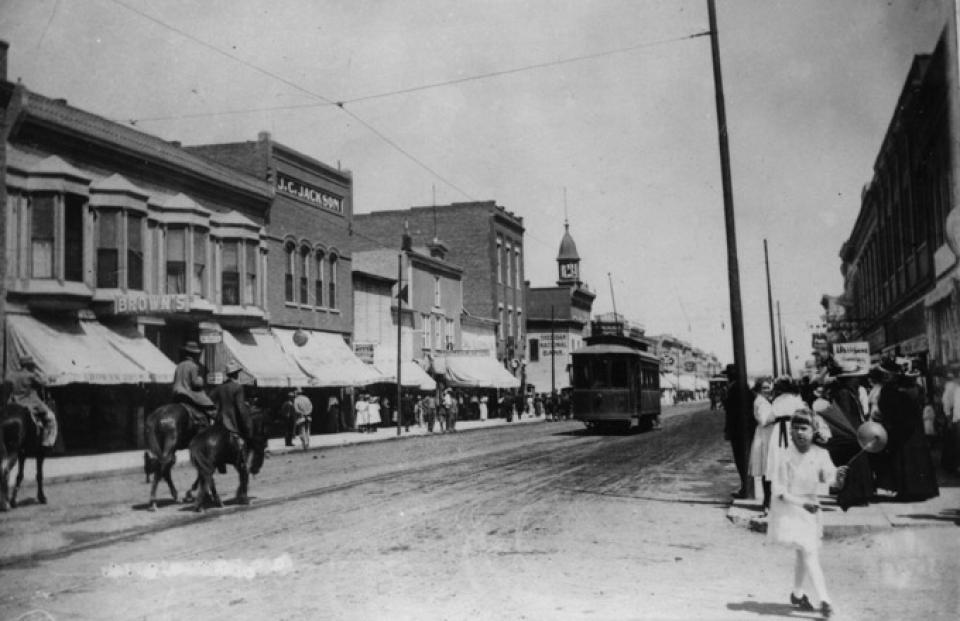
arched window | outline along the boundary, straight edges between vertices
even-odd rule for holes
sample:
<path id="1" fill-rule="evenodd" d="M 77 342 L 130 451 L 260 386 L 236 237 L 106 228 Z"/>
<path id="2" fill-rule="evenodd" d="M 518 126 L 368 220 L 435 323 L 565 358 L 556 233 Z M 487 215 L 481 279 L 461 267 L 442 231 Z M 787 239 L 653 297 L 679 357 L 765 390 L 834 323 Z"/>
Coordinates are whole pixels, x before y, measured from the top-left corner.
<path id="1" fill-rule="evenodd" d="M 310 248 L 304 246 L 300 248 L 299 261 L 299 303 L 304 304 L 308 304 L 308 289 L 309 265 L 311 253 Z"/>
<path id="2" fill-rule="evenodd" d="M 291 303 L 295 302 L 294 291 L 295 257 L 296 251 L 295 246 L 292 242 L 288 242 L 284 248 L 286 256 L 285 287 L 285 301 Z"/>
<path id="3" fill-rule="evenodd" d="M 328 300 L 327 303 L 330 308 L 337 308 L 336 286 L 337 276 L 337 267 L 338 259 L 337 255 L 331 253 L 328 260 L 329 272 L 328 284 L 329 290 Z"/>
<path id="4" fill-rule="evenodd" d="M 325 295 L 324 290 L 324 259 L 325 255 L 322 250 L 318 250 L 315 255 L 315 305 L 321 308 L 324 304 Z"/>

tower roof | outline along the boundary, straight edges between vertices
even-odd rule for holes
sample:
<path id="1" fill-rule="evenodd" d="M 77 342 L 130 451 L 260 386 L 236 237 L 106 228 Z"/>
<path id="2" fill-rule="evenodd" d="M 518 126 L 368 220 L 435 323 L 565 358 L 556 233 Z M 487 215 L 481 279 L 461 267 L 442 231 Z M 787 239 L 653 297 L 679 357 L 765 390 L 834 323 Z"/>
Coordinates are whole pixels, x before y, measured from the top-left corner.
<path id="1" fill-rule="evenodd" d="M 564 222 L 565 232 L 561 242 L 557 258 L 558 261 L 580 261 L 575 242 L 569 232 L 569 222 Z"/>

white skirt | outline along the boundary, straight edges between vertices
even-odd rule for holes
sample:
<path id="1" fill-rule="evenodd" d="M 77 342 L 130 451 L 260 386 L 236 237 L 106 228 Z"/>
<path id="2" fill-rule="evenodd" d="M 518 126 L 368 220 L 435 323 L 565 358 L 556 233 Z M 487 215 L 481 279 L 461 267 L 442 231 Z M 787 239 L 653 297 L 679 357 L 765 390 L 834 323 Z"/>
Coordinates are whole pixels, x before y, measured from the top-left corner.
<path id="1" fill-rule="evenodd" d="M 822 523 L 821 512 L 809 513 L 803 507 L 779 499 L 775 496 L 771 501 L 771 505 L 768 522 L 767 539 L 772 543 L 810 551 L 814 551 L 819 549 L 822 537 Z"/>

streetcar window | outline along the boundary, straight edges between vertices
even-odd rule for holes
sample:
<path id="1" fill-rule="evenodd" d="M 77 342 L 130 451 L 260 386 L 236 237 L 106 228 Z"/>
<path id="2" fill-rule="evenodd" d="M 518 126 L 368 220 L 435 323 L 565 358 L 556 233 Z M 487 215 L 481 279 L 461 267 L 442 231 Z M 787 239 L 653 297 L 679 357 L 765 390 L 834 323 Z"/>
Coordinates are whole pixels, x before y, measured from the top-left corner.
<path id="1" fill-rule="evenodd" d="M 618 358 L 611 361 L 611 371 L 610 386 L 617 388 L 625 388 L 629 387 L 628 380 L 628 360 L 620 358 Z"/>

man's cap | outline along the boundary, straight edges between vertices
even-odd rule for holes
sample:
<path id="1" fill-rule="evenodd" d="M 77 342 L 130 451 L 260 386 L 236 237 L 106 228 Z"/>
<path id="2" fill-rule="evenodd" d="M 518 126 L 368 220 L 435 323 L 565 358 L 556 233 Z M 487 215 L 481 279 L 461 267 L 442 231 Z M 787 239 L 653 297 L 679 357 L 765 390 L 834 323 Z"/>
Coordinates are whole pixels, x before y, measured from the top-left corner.
<path id="1" fill-rule="evenodd" d="M 202 351 L 196 341 L 188 341 L 182 346 L 182 351 L 193 354 L 198 355 L 202 353 Z"/>
<path id="2" fill-rule="evenodd" d="M 242 370 L 242 366 L 234 360 L 230 360 L 226 365 L 225 370 L 225 375 L 233 375 L 238 373 Z"/>

